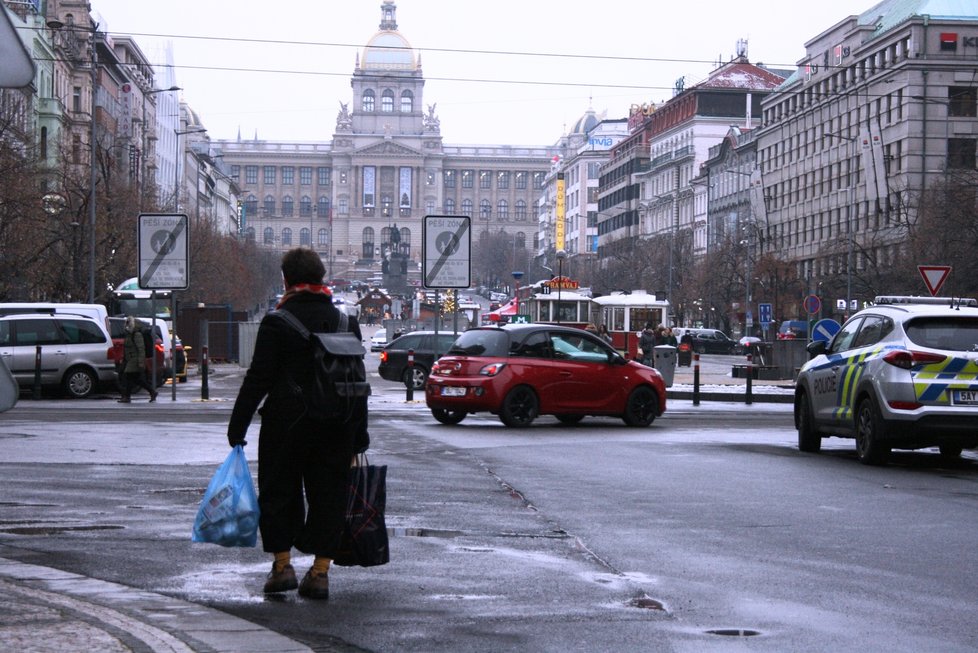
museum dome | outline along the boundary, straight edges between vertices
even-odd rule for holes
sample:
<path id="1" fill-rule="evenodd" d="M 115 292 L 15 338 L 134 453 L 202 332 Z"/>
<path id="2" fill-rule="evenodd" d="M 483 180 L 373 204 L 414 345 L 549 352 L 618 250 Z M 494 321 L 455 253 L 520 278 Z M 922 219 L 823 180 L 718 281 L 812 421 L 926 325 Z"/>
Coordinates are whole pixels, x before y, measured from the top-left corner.
<path id="1" fill-rule="evenodd" d="M 379 31 L 370 39 L 364 49 L 360 67 L 365 70 L 417 70 L 419 65 L 414 52 L 407 40 L 397 31 L 396 14 L 396 6 L 393 0 L 385 0 L 381 6 L 382 18 Z"/>
<path id="2" fill-rule="evenodd" d="M 589 108 L 573 125 L 568 134 L 576 134 L 587 135 L 592 129 L 598 125 L 600 121 L 593 108 Z"/>

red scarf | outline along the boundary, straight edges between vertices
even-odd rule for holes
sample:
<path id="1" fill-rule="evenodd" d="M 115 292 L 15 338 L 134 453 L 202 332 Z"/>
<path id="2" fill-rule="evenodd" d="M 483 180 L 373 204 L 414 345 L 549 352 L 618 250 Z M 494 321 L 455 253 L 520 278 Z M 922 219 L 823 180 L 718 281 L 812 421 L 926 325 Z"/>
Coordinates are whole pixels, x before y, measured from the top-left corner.
<path id="1" fill-rule="evenodd" d="M 286 292 L 277 304 L 276 309 L 280 308 L 290 299 L 301 293 L 321 294 L 331 298 L 332 294 L 331 291 L 327 285 L 308 284 L 301 283 L 287 287 Z"/>

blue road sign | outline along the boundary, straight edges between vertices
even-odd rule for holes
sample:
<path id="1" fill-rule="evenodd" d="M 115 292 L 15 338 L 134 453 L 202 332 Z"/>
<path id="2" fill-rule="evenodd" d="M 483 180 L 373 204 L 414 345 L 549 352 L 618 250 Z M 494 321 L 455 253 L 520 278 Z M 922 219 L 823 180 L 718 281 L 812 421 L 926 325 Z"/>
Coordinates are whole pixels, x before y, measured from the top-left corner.
<path id="1" fill-rule="evenodd" d="M 763 328 L 766 329 L 768 325 L 772 322 L 773 308 L 771 303 L 758 303 L 759 321 Z"/>
<path id="2" fill-rule="evenodd" d="M 812 329 L 812 341 L 822 341 L 826 342 L 830 341 L 841 328 L 840 324 L 834 320 L 830 319 L 824 319 L 817 321 Z"/>

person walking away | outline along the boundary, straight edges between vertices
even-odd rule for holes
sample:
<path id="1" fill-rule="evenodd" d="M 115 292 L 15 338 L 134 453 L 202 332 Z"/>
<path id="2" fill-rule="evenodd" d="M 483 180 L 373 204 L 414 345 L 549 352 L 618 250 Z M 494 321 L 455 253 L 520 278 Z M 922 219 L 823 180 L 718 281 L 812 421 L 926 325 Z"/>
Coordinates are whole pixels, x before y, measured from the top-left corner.
<path id="1" fill-rule="evenodd" d="M 143 335 L 137 325 L 134 317 L 130 316 L 126 319 L 124 340 L 121 384 L 122 388 L 122 396 L 118 401 L 122 403 L 131 403 L 132 390 L 138 386 L 146 389 L 149 393 L 151 402 L 155 402 L 158 394 L 156 390 L 146 378 L 145 369 L 146 350 Z"/>
<path id="2" fill-rule="evenodd" d="M 649 320 L 640 334 L 638 349 L 638 353 L 640 357 L 640 362 L 648 366 L 652 366 L 653 362 L 653 358 L 654 348 L 656 344 L 656 336 L 653 323 Z"/>
<path id="3" fill-rule="evenodd" d="M 369 443 L 366 396 L 357 400 L 352 418 L 320 421 L 307 414 L 301 391 L 315 383 L 311 343 L 280 317 L 272 313 L 265 316 L 259 326 L 253 357 L 236 399 L 226 434 L 231 447 L 246 444 L 245 436 L 254 414 L 262 400 L 258 450 L 259 527 L 264 551 L 275 557 L 264 586 L 264 593 L 273 594 L 297 589 L 301 597 L 328 600 L 328 570 L 339 549 L 345 522 L 349 472 L 354 455 L 367 450 Z M 291 313 L 312 332 L 336 332 L 340 319 L 339 310 L 333 305 L 330 291 L 323 283 L 325 270 L 319 255 L 309 248 L 294 248 L 284 254 L 281 265 L 286 291 L 276 308 Z M 299 584 L 291 560 L 291 549 L 316 556 L 312 565 Z M 363 340 L 358 322 L 350 315 L 348 328 L 359 340 Z"/>

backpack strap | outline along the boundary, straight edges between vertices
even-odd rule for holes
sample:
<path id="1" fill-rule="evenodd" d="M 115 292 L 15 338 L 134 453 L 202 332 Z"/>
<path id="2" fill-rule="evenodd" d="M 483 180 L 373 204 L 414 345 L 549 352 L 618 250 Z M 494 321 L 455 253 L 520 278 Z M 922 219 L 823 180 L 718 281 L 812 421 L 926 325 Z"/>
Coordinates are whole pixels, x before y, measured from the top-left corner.
<path id="1" fill-rule="evenodd" d="M 296 316 L 286 309 L 281 309 L 270 312 L 274 315 L 281 318 L 301 334 L 304 339 L 310 338 L 310 331 L 301 322 Z M 336 332 L 341 333 L 349 331 L 349 317 L 345 311 L 339 310 L 339 321 Z"/>

